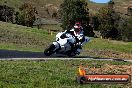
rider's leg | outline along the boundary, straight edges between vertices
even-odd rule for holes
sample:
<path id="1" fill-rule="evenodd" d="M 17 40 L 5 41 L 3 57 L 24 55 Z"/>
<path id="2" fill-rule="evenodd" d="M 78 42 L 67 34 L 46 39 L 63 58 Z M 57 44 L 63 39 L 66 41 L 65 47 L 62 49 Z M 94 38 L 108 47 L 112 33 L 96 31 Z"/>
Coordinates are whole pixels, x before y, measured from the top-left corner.
<path id="1" fill-rule="evenodd" d="M 85 36 L 81 44 L 81 46 L 82 46 L 91 40 L 90 39 L 90 38 L 86 36 Z"/>
<path id="2" fill-rule="evenodd" d="M 71 51 L 75 50 L 74 49 L 74 44 L 70 42 L 69 43 L 71 47 Z"/>
<path id="3" fill-rule="evenodd" d="M 81 45 L 77 45 L 75 51 L 75 53 L 79 55 L 82 49 Z"/>

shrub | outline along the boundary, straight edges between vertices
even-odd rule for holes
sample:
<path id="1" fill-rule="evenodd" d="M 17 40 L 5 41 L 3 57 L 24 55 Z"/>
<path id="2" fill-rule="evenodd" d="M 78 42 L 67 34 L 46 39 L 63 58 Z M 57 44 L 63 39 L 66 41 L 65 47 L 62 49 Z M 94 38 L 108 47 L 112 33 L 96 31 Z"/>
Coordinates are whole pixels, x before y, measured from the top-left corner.
<path id="1" fill-rule="evenodd" d="M 101 34 L 102 38 L 104 38 L 109 39 L 107 38 L 115 39 L 116 38 L 118 34 L 118 30 L 112 25 L 108 25 L 104 24 L 106 25 L 101 24 L 99 27 Z"/>
<path id="2" fill-rule="evenodd" d="M 127 19 L 125 19 L 127 20 L 122 22 L 121 20 L 120 25 L 118 28 L 118 29 L 120 33 L 120 39 L 126 41 L 132 41 L 132 16 L 131 16 Z"/>
<path id="3" fill-rule="evenodd" d="M 65 1 L 61 4 L 60 9 L 61 7 L 60 11 L 59 11 L 62 24 L 62 28 L 65 29 L 67 29 L 70 25 L 70 27 L 73 26 L 75 21 L 81 21 L 82 23 L 86 23 L 87 24 L 89 20 L 89 14 L 87 6 L 87 2 L 84 0 L 63 0 Z"/>
<path id="4" fill-rule="evenodd" d="M 20 10 L 16 15 L 16 23 L 22 25 L 30 27 L 32 27 L 35 20 L 35 16 L 36 12 L 35 8 L 31 5 L 33 4 L 25 3 L 18 9 Z"/>
<path id="5" fill-rule="evenodd" d="M 6 22 L 12 22 L 13 24 L 14 20 L 14 15 L 15 11 L 14 8 L 4 5 L 0 5 L 0 20 Z"/>
<path id="6" fill-rule="evenodd" d="M 115 25 L 116 25 L 116 21 L 118 20 L 118 13 L 117 15 L 115 11 L 114 13 L 114 10 L 107 7 L 103 7 L 105 8 L 101 8 L 99 11 L 98 17 L 99 21 L 99 24 L 98 29 L 100 30 L 101 34 L 102 37 L 105 38 L 109 38 L 113 39 L 117 38 L 118 34 L 118 31 Z"/>

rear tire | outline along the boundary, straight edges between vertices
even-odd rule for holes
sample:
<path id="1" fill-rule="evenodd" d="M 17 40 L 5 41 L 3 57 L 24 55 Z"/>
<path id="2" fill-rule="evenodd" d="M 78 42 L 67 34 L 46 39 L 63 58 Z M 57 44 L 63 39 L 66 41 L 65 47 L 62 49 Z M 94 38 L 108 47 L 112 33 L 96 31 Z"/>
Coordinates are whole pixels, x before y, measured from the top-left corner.
<path id="1" fill-rule="evenodd" d="M 56 52 L 52 50 L 56 49 L 55 48 L 55 46 L 56 45 L 52 44 L 46 49 L 45 48 L 44 55 L 49 56 L 53 54 L 54 53 Z"/>

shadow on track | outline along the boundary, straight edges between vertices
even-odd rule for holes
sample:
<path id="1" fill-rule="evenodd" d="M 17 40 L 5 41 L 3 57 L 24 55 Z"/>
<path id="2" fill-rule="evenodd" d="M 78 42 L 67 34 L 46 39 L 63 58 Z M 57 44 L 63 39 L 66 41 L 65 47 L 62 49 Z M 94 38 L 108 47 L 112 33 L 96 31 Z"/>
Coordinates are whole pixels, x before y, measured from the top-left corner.
<path id="1" fill-rule="evenodd" d="M 0 58 L 42 58 L 46 57 L 44 56 L 43 52 L 38 52 L 24 51 L 10 50 L 0 50 Z"/>

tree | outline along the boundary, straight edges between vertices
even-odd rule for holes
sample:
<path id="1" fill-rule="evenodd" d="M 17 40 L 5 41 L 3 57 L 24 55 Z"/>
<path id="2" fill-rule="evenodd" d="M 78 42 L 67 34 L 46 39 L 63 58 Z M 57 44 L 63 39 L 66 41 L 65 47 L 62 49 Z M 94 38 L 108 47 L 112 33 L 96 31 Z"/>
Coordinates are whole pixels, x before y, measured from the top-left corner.
<path id="1" fill-rule="evenodd" d="M 108 6 L 106 7 L 101 8 L 99 11 L 98 16 L 99 24 L 100 24 L 98 29 L 99 29 L 103 38 L 109 38 L 116 39 L 119 33 L 117 27 L 118 23 L 117 25 L 117 21 L 120 19 L 120 15 L 114 11 L 113 6 L 110 5 L 111 3 L 113 5 L 114 2 L 110 1 Z"/>
<path id="2" fill-rule="evenodd" d="M 88 5 L 86 1 L 84 0 L 64 0 L 64 2 L 60 5 L 60 9 L 59 14 L 60 12 L 60 17 L 62 24 L 62 28 L 64 29 L 68 29 L 72 27 L 73 27 L 73 26 L 75 22 L 76 21 L 80 21 L 84 24 L 88 24 L 89 18 L 89 11 L 88 13 L 89 9 L 87 7 Z"/>
<path id="3" fill-rule="evenodd" d="M 99 20 L 97 16 L 92 16 L 92 24 L 95 31 L 97 31 L 99 26 L 100 25 Z"/>
<path id="4" fill-rule="evenodd" d="M 6 22 L 10 22 L 14 23 L 14 19 L 15 9 L 11 7 L 4 5 L 0 5 L 0 20 Z"/>
<path id="5" fill-rule="evenodd" d="M 33 4 L 25 3 L 18 9 L 21 11 L 17 12 L 16 17 L 16 23 L 22 25 L 30 27 L 32 27 L 35 20 L 35 14 L 37 13 L 36 10 L 32 5 Z"/>
<path id="6" fill-rule="evenodd" d="M 132 22 L 132 16 L 129 17 L 125 19 L 122 17 L 118 23 L 119 23 L 118 29 L 119 31 L 120 36 L 119 34 L 119 39 L 123 40 L 124 41 L 132 41 L 132 24 L 131 26 Z"/>

